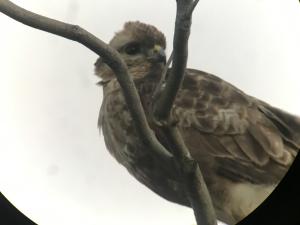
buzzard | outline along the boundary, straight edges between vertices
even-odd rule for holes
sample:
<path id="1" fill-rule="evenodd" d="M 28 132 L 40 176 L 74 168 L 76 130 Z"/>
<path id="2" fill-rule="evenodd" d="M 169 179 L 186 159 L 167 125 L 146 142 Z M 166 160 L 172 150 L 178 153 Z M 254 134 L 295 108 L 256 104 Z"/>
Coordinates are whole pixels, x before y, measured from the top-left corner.
<path id="1" fill-rule="evenodd" d="M 283 177 L 292 163 L 300 147 L 300 118 L 289 114 L 264 102 L 246 94 L 231 84 L 211 74 L 193 69 L 186 69 L 185 76 L 182 86 L 177 95 L 171 115 L 174 120 L 179 121 L 177 125 L 192 156 L 198 163 L 208 187 L 218 219 L 229 224 L 234 224 L 246 216 L 253 210 L 268 196 Z M 184 205 L 189 206 L 189 202 L 185 194 L 183 185 L 178 178 L 175 167 L 170 166 L 166 167 L 164 162 L 153 157 L 138 137 L 120 87 L 112 71 L 100 57 L 95 64 L 95 73 L 102 79 L 101 84 L 103 88 L 103 99 L 98 122 L 99 128 L 102 129 L 106 147 L 116 160 L 124 166 L 134 177 L 153 191 L 168 200 Z M 138 22 L 127 22 L 121 31 L 117 32 L 109 44 L 121 54 L 136 85 L 149 123 L 158 140 L 168 149 L 172 151 L 168 146 L 168 142 L 161 129 L 151 118 L 151 106 L 155 89 L 162 75 L 165 64 L 165 54 L 166 42 L 164 34 L 153 26 Z"/>

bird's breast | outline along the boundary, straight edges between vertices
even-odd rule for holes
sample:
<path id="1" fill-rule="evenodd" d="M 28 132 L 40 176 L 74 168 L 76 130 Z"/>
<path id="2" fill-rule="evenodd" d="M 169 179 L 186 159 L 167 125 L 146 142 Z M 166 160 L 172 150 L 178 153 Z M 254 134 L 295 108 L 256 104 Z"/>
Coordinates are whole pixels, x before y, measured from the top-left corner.
<path id="1" fill-rule="evenodd" d="M 107 90 L 104 93 L 104 97 L 100 112 L 99 125 L 102 129 L 105 142 L 107 148 L 114 158 L 128 170 L 134 177 L 153 191 L 165 198 L 171 201 L 179 203 L 184 205 L 188 205 L 188 202 L 185 196 L 182 184 L 178 181 L 178 177 L 176 173 L 176 168 L 168 167 L 165 166 L 167 163 L 153 157 L 151 153 L 151 149 L 144 145 L 139 139 L 130 114 L 121 91 L 113 90 L 115 91 Z"/>

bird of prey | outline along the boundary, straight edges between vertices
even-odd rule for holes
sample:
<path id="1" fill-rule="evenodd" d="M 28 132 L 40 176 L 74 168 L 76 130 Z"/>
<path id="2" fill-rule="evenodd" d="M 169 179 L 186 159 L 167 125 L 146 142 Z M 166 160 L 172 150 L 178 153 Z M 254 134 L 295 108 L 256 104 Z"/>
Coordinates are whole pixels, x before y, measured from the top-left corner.
<path id="1" fill-rule="evenodd" d="M 186 69 L 185 76 L 182 86 L 177 95 L 171 114 L 172 119 L 176 121 L 179 130 L 193 158 L 197 161 L 202 172 L 213 202 L 218 219 L 229 224 L 233 224 L 244 218 L 262 202 L 272 191 L 283 177 L 292 163 L 300 148 L 300 118 L 292 115 L 284 111 L 246 94 L 231 84 L 211 74 L 193 69 Z M 98 126 L 102 129 L 106 147 L 116 160 L 124 166 L 136 179 L 167 200 L 184 205 L 190 206 L 182 184 L 178 177 L 175 167 L 166 167 L 164 162 L 158 160 L 152 156 L 138 136 L 119 85 L 114 74 L 100 57 L 95 64 L 95 74 L 102 78 L 103 100 L 99 117 Z M 126 63 L 130 74 L 134 80 L 150 126 L 158 139 L 168 150 L 172 151 L 168 146 L 168 142 L 161 129 L 151 118 L 151 105 L 153 101 L 153 93 L 162 75 L 165 64 L 165 55 L 166 41 L 164 35 L 154 26 L 138 22 L 126 22 L 121 31 L 117 32 L 110 42 L 110 46 L 117 50 Z"/>

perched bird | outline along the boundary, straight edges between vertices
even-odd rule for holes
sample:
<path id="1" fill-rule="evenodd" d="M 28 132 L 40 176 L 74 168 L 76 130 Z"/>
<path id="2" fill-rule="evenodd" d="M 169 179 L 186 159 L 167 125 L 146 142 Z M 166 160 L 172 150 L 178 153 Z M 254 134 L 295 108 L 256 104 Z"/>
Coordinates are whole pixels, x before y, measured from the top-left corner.
<path id="1" fill-rule="evenodd" d="M 192 69 L 186 69 L 185 76 L 182 86 L 177 95 L 171 114 L 172 119 L 178 121 L 177 125 L 192 156 L 198 163 L 208 187 L 218 219 L 229 224 L 234 224 L 246 216 L 253 210 L 268 196 L 283 177 L 292 163 L 300 147 L 300 118 L 289 114 L 264 102 L 246 94 L 231 84 L 211 74 Z M 139 139 L 134 126 L 120 87 L 112 71 L 100 57 L 95 64 L 95 74 L 102 78 L 103 98 L 98 124 L 103 133 L 106 146 L 110 152 L 134 177 L 153 191 L 168 200 L 184 205 L 189 206 L 189 202 L 184 191 L 183 185 L 178 178 L 175 168 L 171 166 L 166 168 L 165 163 L 154 158 Z M 122 30 L 116 33 L 109 44 L 118 51 L 126 63 L 130 74 L 133 78 L 137 87 L 148 121 L 157 138 L 168 150 L 173 151 L 168 146 L 168 141 L 159 127 L 151 118 L 151 105 L 153 101 L 153 93 L 161 77 L 165 64 L 165 54 L 166 42 L 164 34 L 153 26 L 138 22 L 127 22 Z"/>

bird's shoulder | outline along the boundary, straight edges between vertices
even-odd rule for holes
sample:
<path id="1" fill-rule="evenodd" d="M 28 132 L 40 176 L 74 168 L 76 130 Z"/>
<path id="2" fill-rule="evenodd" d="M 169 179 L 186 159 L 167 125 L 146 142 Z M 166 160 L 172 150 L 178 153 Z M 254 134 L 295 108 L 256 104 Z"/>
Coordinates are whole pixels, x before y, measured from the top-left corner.
<path id="1" fill-rule="evenodd" d="M 191 69 L 187 69 L 185 78 L 183 81 L 182 86 L 177 96 L 174 106 L 173 114 L 174 118 L 179 120 L 180 125 L 189 127 L 193 126 L 202 131 L 202 132 L 220 134 L 236 134 L 245 132 L 249 124 L 249 118 L 256 110 L 255 103 L 252 98 L 234 86 L 216 76 L 202 71 Z"/>

